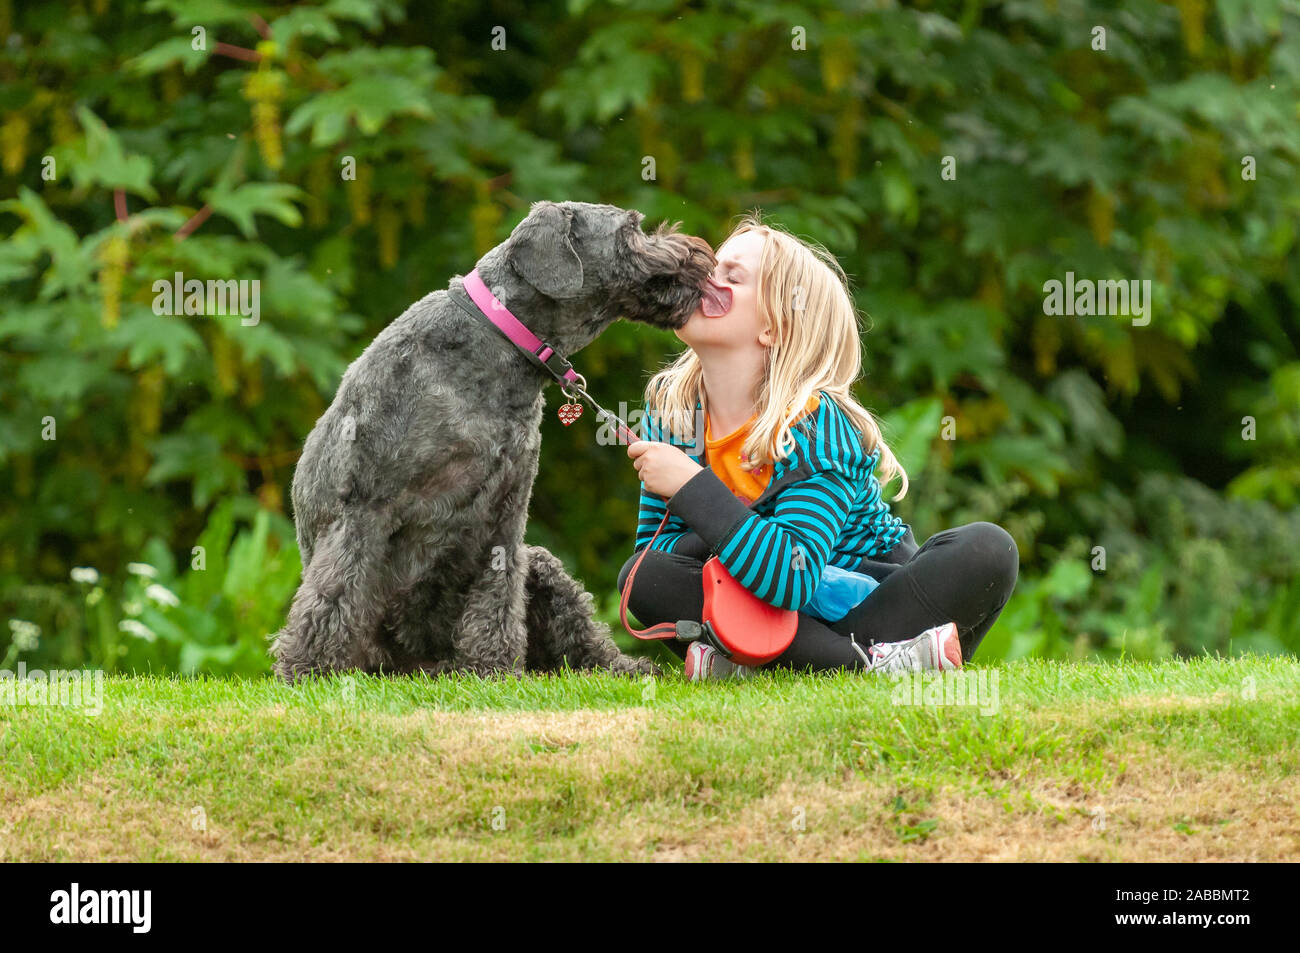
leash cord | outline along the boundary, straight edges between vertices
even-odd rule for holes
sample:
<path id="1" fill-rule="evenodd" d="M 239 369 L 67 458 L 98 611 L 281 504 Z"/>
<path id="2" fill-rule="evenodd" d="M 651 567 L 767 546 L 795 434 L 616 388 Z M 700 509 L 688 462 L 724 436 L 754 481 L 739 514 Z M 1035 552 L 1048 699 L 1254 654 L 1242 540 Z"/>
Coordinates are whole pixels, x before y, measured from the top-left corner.
<path id="1" fill-rule="evenodd" d="M 635 638 L 642 640 L 661 640 L 679 636 L 676 623 L 660 623 L 640 629 L 634 629 L 628 622 L 628 604 L 635 577 L 645 557 L 650 551 L 654 542 L 664 527 L 670 515 L 665 506 L 665 513 L 654 533 L 638 557 L 626 580 L 620 598 L 620 620 L 625 630 Z M 641 440 L 619 416 L 601 406 L 585 389 L 586 380 L 579 373 L 578 378 L 581 382 L 561 383 L 561 390 L 567 399 L 582 398 L 592 407 L 600 423 L 610 423 L 619 439 L 631 443 Z"/>
<path id="2" fill-rule="evenodd" d="M 642 551 L 627 578 L 620 599 L 620 620 L 627 632 L 637 639 L 646 640 L 660 640 L 677 636 L 677 624 L 664 622 L 638 630 L 632 628 L 627 619 L 628 603 L 637 571 L 667 521 L 669 514 L 666 510 L 657 529 Z"/>
<path id="3" fill-rule="evenodd" d="M 619 416 L 602 407 L 585 389 L 585 378 L 580 375 L 576 375 L 582 383 L 561 384 L 561 390 L 568 399 L 581 398 L 591 406 L 597 415 L 597 420 L 603 423 L 610 423 L 619 439 L 626 439 L 629 443 L 641 440 Z"/>

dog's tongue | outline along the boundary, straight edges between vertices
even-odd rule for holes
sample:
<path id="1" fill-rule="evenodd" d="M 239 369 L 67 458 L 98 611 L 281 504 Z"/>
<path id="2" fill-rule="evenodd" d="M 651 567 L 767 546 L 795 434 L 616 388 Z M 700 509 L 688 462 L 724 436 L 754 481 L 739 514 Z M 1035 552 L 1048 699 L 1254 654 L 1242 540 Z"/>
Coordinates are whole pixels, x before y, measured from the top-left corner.
<path id="1" fill-rule="evenodd" d="M 731 289 L 717 284 L 711 279 L 707 279 L 703 289 L 701 307 L 704 314 L 709 317 L 718 317 L 724 315 L 729 311 L 732 301 L 732 294 Z"/>

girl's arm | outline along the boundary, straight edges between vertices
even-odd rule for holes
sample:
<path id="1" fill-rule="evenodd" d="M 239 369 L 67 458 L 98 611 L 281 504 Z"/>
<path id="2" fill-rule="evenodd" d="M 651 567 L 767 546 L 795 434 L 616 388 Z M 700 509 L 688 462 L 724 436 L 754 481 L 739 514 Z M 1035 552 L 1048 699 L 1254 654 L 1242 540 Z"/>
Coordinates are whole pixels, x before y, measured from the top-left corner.
<path id="1" fill-rule="evenodd" d="M 779 492 L 773 517 L 761 517 L 736 498 L 711 469 L 706 468 L 686 482 L 666 504 L 673 515 L 682 518 L 717 556 L 734 579 L 765 602 L 782 609 L 799 609 L 812 598 L 833 546 L 848 518 L 852 504 L 871 472 L 857 467 L 849 470 L 823 469 Z M 646 540 L 658 524 L 658 517 L 650 525 Z M 664 503 L 659 502 L 658 514 L 662 517 Z"/>
<path id="2" fill-rule="evenodd" d="M 643 482 L 640 486 L 640 495 L 634 552 L 638 552 L 650 542 L 664 515 L 666 508 L 665 501 L 660 497 L 647 491 Z M 686 534 L 687 530 L 673 528 L 681 522 L 671 516 L 655 540 L 651 548 L 657 551 L 673 552 L 673 546 Z"/>
<path id="3" fill-rule="evenodd" d="M 702 560 L 708 555 L 709 550 L 696 534 L 684 525 L 679 515 L 674 511 L 650 548 L 654 550 L 693 556 Z M 634 553 L 639 552 L 650 542 L 659 526 L 666 509 L 665 498 L 648 491 L 643 481 L 640 486 L 637 526 Z M 664 432 L 657 419 L 650 413 L 644 415 L 643 438 L 650 441 L 667 442 L 686 451 L 688 446 Z"/>
<path id="4" fill-rule="evenodd" d="M 703 561 L 711 554 L 709 548 L 697 534 L 687 527 L 676 513 L 670 515 L 663 531 L 654 540 L 652 549 L 691 557 Z M 640 489 L 640 499 L 634 553 L 641 551 L 650 542 L 659 526 L 667 506 L 661 496 L 648 492 L 643 482 Z"/>

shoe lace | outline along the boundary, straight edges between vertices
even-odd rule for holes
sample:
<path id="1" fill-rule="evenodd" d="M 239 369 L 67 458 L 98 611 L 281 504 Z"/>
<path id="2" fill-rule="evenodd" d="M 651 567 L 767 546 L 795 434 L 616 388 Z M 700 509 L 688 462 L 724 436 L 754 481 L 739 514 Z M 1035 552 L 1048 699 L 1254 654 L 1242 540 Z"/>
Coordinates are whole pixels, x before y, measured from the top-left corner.
<path id="1" fill-rule="evenodd" d="M 916 660 L 904 649 L 904 643 L 870 644 L 865 651 L 856 641 L 851 632 L 849 636 L 852 649 L 865 661 L 867 671 L 891 672 L 896 671 L 911 671 L 917 668 Z"/>
<path id="2" fill-rule="evenodd" d="M 872 645 L 868 651 L 873 657 L 870 666 L 870 671 L 889 672 L 913 672 L 921 669 L 920 661 L 913 652 L 908 650 L 908 643 L 903 642 Z"/>
<path id="3" fill-rule="evenodd" d="M 856 653 L 862 658 L 868 670 L 872 668 L 874 664 L 873 660 L 863 648 L 856 643 L 853 633 L 849 634 L 851 646 Z"/>

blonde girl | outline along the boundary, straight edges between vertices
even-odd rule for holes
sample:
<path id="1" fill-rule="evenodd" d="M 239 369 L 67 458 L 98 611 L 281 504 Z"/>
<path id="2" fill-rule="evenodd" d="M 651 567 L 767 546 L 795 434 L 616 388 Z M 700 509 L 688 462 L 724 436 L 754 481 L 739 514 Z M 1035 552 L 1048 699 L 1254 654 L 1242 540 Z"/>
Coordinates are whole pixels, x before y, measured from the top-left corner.
<path id="1" fill-rule="evenodd" d="M 645 438 L 627 447 L 642 484 L 635 553 L 620 572 L 619 589 L 667 510 L 669 518 L 638 570 L 628 605 L 642 624 L 702 618 L 702 564 L 714 554 L 739 583 L 772 606 L 799 610 L 797 635 L 787 652 L 767 666 L 817 670 L 849 668 L 876 672 L 957 668 L 970 658 L 1008 600 L 1019 570 L 1014 540 L 996 524 L 974 523 L 938 532 L 918 547 L 910 527 L 894 515 L 880 488 L 898 475 L 901 499 L 909 482 L 873 415 L 853 398 L 852 387 L 862 370 L 859 320 L 838 262 L 826 250 L 748 215 L 718 250 L 718 265 L 702 304 L 676 334 L 688 347 L 646 386 Z M 704 644 L 667 642 L 684 657 L 690 680 L 751 674 Z"/>

